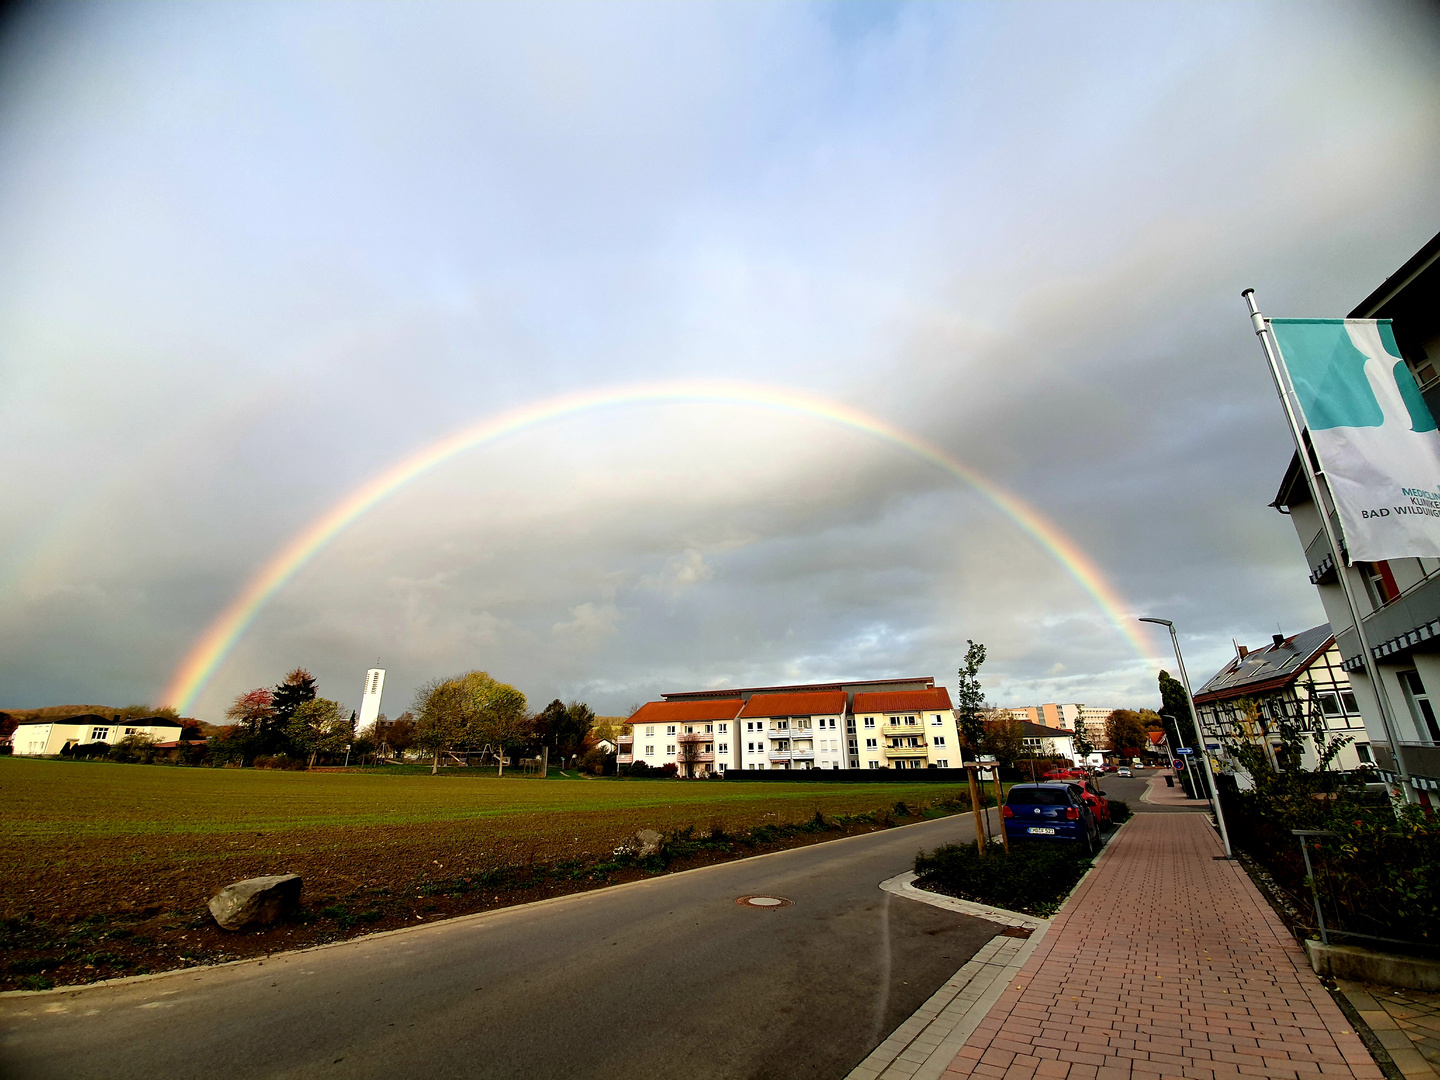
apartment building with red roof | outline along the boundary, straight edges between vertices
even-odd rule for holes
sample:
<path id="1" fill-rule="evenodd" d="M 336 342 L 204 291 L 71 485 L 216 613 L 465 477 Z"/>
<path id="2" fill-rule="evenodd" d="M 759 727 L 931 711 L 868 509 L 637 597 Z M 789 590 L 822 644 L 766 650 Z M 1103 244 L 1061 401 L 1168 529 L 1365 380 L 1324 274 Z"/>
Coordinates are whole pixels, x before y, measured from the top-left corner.
<path id="1" fill-rule="evenodd" d="M 651 766 L 674 764 L 680 776 L 704 776 L 733 769 L 829 769 L 950 767 L 960 763 L 958 735 L 947 689 L 936 686 L 932 676 L 666 693 L 633 713 L 619 736 L 618 764 L 643 762 Z"/>
<path id="2" fill-rule="evenodd" d="M 942 686 L 925 690 L 879 691 L 855 694 L 848 724 L 853 734 L 850 767 L 871 769 L 890 768 L 906 769 L 959 767 L 961 761 L 960 744 L 956 722 L 948 690 Z"/>

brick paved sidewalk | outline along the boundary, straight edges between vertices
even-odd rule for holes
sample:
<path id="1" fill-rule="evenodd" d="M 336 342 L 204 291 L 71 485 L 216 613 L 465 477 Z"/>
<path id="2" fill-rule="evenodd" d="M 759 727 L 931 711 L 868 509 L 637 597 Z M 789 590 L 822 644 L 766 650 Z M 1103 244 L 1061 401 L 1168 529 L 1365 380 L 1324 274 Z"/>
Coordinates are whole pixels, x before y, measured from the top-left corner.
<path id="1" fill-rule="evenodd" d="M 1054 921 L 1037 950 L 959 1052 L 945 1077 L 1031 1078 L 1190 1077 L 1383 1077 L 1381 1072 L 1305 960 L 1304 954 L 1236 863 L 1215 860 L 1222 850 L 1205 816 L 1189 814 L 1138 814 L 1121 832 Z"/>

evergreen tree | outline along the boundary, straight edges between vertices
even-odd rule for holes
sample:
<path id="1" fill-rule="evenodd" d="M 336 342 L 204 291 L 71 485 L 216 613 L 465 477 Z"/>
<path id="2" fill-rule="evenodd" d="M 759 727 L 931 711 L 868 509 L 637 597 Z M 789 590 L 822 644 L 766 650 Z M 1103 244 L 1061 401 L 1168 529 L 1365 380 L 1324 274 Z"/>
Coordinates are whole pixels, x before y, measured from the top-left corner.
<path id="1" fill-rule="evenodd" d="M 260 752 L 272 754 L 300 749 L 292 744 L 288 729 L 298 707 L 306 702 L 315 700 L 317 696 L 315 677 L 305 669 L 298 667 L 287 674 L 283 682 L 276 687 L 272 697 L 272 714 L 262 725 L 260 742 L 261 746 Z"/>
<path id="2" fill-rule="evenodd" d="M 1206 752 L 1195 730 L 1189 702 L 1183 684 L 1162 669 L 1159 673 L 1158 680 L 1162 703 L 1160 712 L 1172 753 L 1183 746 L 1193 749 L 1195 754 L 1176 756 L 1189 758 L 1180 779 L 1188 795 L 1193 798 L 1205 798 L 1204 782 L 1201 776 L 1202 766 L 1198 756 Z"/>
<path id="3" fill-rule="evenodd" d="M 985 737 L 984 719 L 987 705 L 978 677 L 978 673 L 986 658 L 986 647 L 967 638 L 967 651 L 964 662 L 959 670 L 955 713 L 960 736 L 971 757 L 977 757 Z"/>

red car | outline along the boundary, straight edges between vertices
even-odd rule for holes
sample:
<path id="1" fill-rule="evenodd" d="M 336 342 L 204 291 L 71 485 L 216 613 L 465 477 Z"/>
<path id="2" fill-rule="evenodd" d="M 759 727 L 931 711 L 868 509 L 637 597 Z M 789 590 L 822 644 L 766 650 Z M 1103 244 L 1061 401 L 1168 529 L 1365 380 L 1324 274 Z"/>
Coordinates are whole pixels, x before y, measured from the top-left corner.
<path id="1" fill-rule="evenodd" d="M 1086 774 L 1083 770 L 1072 768 L 1061 768 L 1052 770 L 1044 774 L 1042 779 L 1049 782 L 1079 780 L 1086 779 Z"/>
<path id="2" fill-rule="evenodd" d="M 1103 825 L 1109 825 L 1111 820 L 1109 804 L 1104 792 L 1099 790 L 1097 786 L 1090 780 L 1077 781 L 1069 780 L 1070 785 L 1076 788 L 1098 822 Z"/>

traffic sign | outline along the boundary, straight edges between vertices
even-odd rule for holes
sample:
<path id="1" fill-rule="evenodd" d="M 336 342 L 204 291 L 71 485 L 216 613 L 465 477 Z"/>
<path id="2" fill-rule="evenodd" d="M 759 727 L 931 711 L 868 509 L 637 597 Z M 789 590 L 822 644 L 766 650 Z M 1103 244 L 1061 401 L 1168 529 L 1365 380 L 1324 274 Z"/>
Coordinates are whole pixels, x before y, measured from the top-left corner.
<path id="1" fill-rule="evenodd" d="M 1186 747 L 1181 747 L 1177 749 L 1177 753 L 1184 755 L 1189 755 L 1193 754 L 1193 749 Z"/>
<path id="2" fill-rule="evenodd" d="M 1177 758 L 1173 763 L 1174 770 L 1178 773 L 1185 771 L 1185 759 Z"/>

